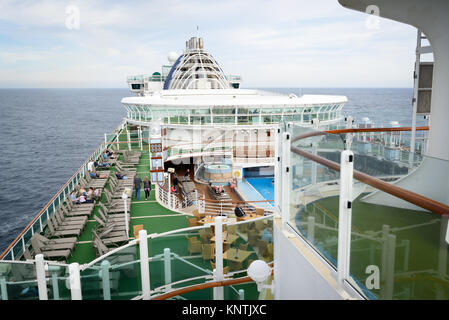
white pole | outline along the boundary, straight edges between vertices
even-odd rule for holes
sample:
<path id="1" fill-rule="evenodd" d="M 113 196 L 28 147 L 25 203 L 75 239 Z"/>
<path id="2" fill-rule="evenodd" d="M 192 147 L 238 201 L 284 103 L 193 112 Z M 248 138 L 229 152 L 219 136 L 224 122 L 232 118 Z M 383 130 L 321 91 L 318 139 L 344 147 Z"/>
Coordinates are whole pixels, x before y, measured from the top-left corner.
<path id="1" fill-rule="evenodd" d="M 58 272 L 60 269 L 60 267 L 58 266 L 49 266 L 49 268 L 48 269 L 51 274 L 52 287 L 53 293 L 53 300 L 60 300 L 59 292 L 58 279 Z"/>
<path id="2" fill-rule="evenodd" d="M 341 154 L 340 181 L 339 213 L 338 238 L 338 265 L 337 269 L 338 277 L 338 282 L 341 286 L 345 279 L 349 279 L 350 257 L 351 227 L 352 203 L 353 166 L 354 155 L 352 151 L 348 150 L 344 150 Z"/>
<path id="3" fill-rule="evenodd" d="M 70 284 L 71 296 L 72 300 L 82 300 L 81 282 L 80 277 L 80 273 L 79 264 L 77 263 L 73 263 L 69 265 Z"/>
<path id="4" fill-rule="evenodd" d="M 409 156 L 409 168 L 413 168 L 413 161 L 415 149 L 416 123 L 417 106 L 418 100 L 418 95 L 420 64 L 420 59 L 421 37 L 421 31 L 419 28 L 417 31 L 416 60 L 415 58 L 414 84 L 413 100 L 412 107 L 412 125 L 411 136 Z"/>
<path id="5" fill-rule="evenodd" d="M 281 202 L 282 200 L 281 212 L 282 222 L 287 223 L 289 219 L 290 194 L 291 188 L 290 178 L 291 176 L 291 168 L 290 164 L 291 160 L 291 150 L 290 152 L 291 144 L 290 133 L 284 131 L 282 138 L 282 160 L 281 173 L 282 177 Z"/>
<path id="6" fill-rule="evenodd" d="M 139 140 L 141 151 L 143 151 L 143 137 L 142 130 L 142 126 L 139 126 Z"/>
<path id="7" fill-rule="evenodd" d="M 389 299 L 390 301 L 393 297 L 394 287 L 395 260 L 396 240 L 396 236 L 392 234 L 389 234 L 388 237 L 387 243 L 388 248 L 387 259 L 386 273 L 384 287 L 385 285 L 385 291 L 386 297 L 385 295 L 384 299 Z"/>
<path id="8" fill-rule="evenodd" d="M 105 132 L 104 136 L 105 144 L 107 143 L 107 135 Z"/>
<path id="9" fill-rule="evenodd" d="M 310 216 L 306 219 L 308 220 L 307 229 L 308 239 L 312 241 L 314 241 L 315 223 L 315 218 L 314 216 Z"/>
<path id="10" fill-rule="evenodd" d="M 171 209 L 172 209 L 171 204 L 171 174 L 169 171 L 168 176 L 168 200 L 167 198 L 168 203 L 168 207 Z"/>
<path id="11" fill-rule="evenodd" d="M 223 221 L 221 216 L 215 216 L 215 250 L 216 272 L 216 281 L 221 281 L 224 279 L 223 274 L 223 235 L 222 231 Z M 214 300 L 224 300 L 224 287 L 217 287 L 216 294 L 214 297 Z"/>
<path id="12" fill-rule="evenodd" d="M 110 280 L 110 271 L 109 273 L 110 266 L 110 262 L 107 260 L 103 260 L 101 264 L 101 275 L 103 291 L 103 299 L 106 300 L 111 300 Z"/>
<path id="13" fill-rule="evenodd" d="M 282 178 L 280 174 L 281 170 L 281 154 L 280 131 L 280 127 L 279 125 L 275 132 L 275 155 L 274 176 L 275 174 L 274 182 L 275 180 L 274 190 L 275 194 L 274 198 L 275 202 L 275 206 L 276 208 L 280 208 L 281 202 L 281 196 L 280 198 L 281 190 L 281 178 Z M 259 155 L 259 151 L 260 145 L 258 145 L 257 150 L 257 151 Z M 260 142 L 258 139 L 258 144 L 260 144 Z"/>
<path id="14" fill-rule="evenodd" d="M 238 292 L 239 296 L 239 300 L 244 300 L 244 290 L 242 289 L 241 288 Z"/>
<path id="15" fill-rule="evenodd" d="M 2 301 L 4 301 L 8 300 L 7 288 L 6 279 L 3 275 L 0 275 L 0 288 Z"/>
<path id="16" fill-rule="evenodd" d="M 139 244 L 140 260 L 141 276 L 142 292 L 142 296 L 143 300 L 150 300 L 150 274 L 148 256 L 148 252 L 147 231 L 144 229 L 139 231 Z"/>
<path id="17" fill-rule="evenodd" d="M 48 300 L 47 289 L 46 280 L 45 267 L 44 258 L 43 254 L 37 254 L 35 257 L 36 275 L 38 287 L 39 295 L 39 300 Z"/>
<path id="18" fill-rule="evenodd" d="M 165 248 L 164 251 L 164 272 L 166 288 L 166 291 L 171 290 L 171 285 L 170 285 L 172 281 L 171 278 L 171 255 L 170 248 Z"/>

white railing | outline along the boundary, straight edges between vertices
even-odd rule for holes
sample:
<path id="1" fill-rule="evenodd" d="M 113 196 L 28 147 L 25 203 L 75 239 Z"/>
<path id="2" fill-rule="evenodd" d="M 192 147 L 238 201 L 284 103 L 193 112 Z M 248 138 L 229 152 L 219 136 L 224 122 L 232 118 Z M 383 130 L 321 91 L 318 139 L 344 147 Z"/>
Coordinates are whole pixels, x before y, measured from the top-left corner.
<path id="1" fill-rule="evenodd" d="M 87 168 L 90 161 L 98 159 L 105 149 L 109 147 L 111 142 L 113 142 L 119 135 L 111 135 L 110 138 L 106 137 L 107 142 L 102 142 L 98 148 L 94 151 L 75 173 L 61 188 L 35 217 L 25 228 L 21 233 L 0 256 L 0 260 L 18 260 L 25 251 L 29 244 L 29 242 L 34 233 L 43 231 L 47 222 L 60 204 L 64 202 L 74 188 L 86 174 L 88 170 Z M 123 128 L 125 121 L 124 121 L 115 129 L 119 133 Z"/>
<path id="2" fill-rule="evenodd" d="M 195 280 L 214 281 L 221 280 L 246 271 L 242 270 L 233 271 L 223 275 L 223 270 L 216 272 L 198 265 L 188 260 L 192 257 L 183 257 L 173 252 L 169 248 L 165 248 L 163 253 L 149 257 L 148 240 L 152 240 L 167 237 L 184 237 L 188 235 L 194 235 L 197 231 L 210 228 L 211 225 L 206 225 L 169 231 L 164 233 L 147 235 L 146 230 L 141 230 L 138 238 L 131 241 L 125 245 L 112 250 L 87 264 L 81 265 L 77 263 L 66 264 L 50 261 L 44 261 L 42 255 L 38 254 L 34 260 L 22 261 L 0 261 L 0 297 L 4 300 L 9 299 L 7 287 L 25 284 L 34 284 L 38 291 L 40 300 L 49 300 L 47 284 L 50 283 L 53 292 L 52 299 L 60 299 L 59 293 L 58 280 L 64 280 L 70 291 L 70 297 L 64 297 L 67 299 L 78 300 L 82 299 L 82 284 L 101 279 L 98 283 L 102 290 L 102 295 L 105 300 L 111 299 L 111 284 L 110 273 L 139 263 L 141 268 L 140 279 L 142 283 L 142 293 L 138 292 L 138 288 L 130 288 L 136 292 L 132 299 L 151 299 L 162 293 L 167 293 L 179 289 L 179 284 L 186 283 Z M 203 274 L 185 279 L 172 281 L 171 260 L 180 261 Z M 162 261 L 164 265 L 164 280 L 165 284 L 151 290 L 150 281 L 149 264 Z M 246 221 L 236 222 L 222 221 L 222 217 L 216 218 L 214 223 L 216 240 L 223 238 L 221 225 L 234 226 L 261 221 L 269 222 L 273 215 L 269 215 Z M 121 255 L 129 255 L 126 250 L 132 247 L 140 251 L 140 258 L 120 262 L 116 264 L 111 264 L 112 259 Z M 29 273 L 25 280 L 18 280 L 11 277 L 11 265 L 27 266 Z M 223 268 L 223 250 L 219 250 L 218 245 L 215 253 L 216 269 Z M 134 291 L 116 293 L 117 296 L 132 295 Z M 82 275 L 83 271 L 93 271 L 86 275 Z"/>

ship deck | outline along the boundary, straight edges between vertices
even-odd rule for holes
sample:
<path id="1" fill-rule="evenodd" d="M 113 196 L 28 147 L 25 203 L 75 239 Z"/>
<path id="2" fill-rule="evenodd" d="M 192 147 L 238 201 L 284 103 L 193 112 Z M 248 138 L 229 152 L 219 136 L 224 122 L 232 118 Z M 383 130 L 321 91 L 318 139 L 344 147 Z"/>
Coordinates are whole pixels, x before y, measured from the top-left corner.
<path id="1" fill-rule="evenodd" d="M 142 187 L 139 201 L 133 191 L 130 212 L 129 239 L 134 239 L 133 227 L 141 224 L 148 234 L 165 232 L 189 227 L 187 219 L 192 217 L 188 210 L 184 213 L 172 211 L 158 203 L 155 196 L 155 188 L 153 184 L 150 197 L 147 201 Z M 93 232 L 98 224 L 94 219 L 94 215 L 99 216 L 98 210 L 101 206 L 97 203 L 67 262 L 72 263 L 87 264 L 98 257 L 93 242 Z M 190 255 L 188 249 L 188 239 L 183 236 L 150 245 L 149 257 L 163 253 L 164 247 L 169 247 L 173 252 L 199 267 L 212 271 L 210 260 L 203 260 L 201 253 Z M 245 299 L 258 299 L 259 295 L 255 283 L 248 283 L 232 286 L 235 288 L 225 288 L 225 296 L 236 299 L 235 292 L 243 288 L 245 292 Z M 172 263 L 173 272 L 177 278 L 186 279 L 198 276 L 198 270 L 184 265 L 179 265 L 175 258 Z M 148 145 L 144 145 L 139 163 L 136 167 L 138 174 L 143 181 L 144 176 L 149 176 L 149 162 Z M 163 266 L 158 265 L 155 269 L 151 269 L 151 288 L 163 285 Z M 182 299 L 204 299 L 208 300 L 213 298 L 212 288 L 182 295 Z M 131 292 L 125 288 L 135 287 L 136 277 L 128 278 L 122 277 L 119 285 L 120 291 Z M 247 249 L 252 252 L 247 261 L 259 259 L 255 250 L 251 246 Z M 136 142 L 132 146 L 132 150 L 141 150 Z M 237 246 L 246 240 L 239 238 L 234 245 Z M 105 203 L 106 199 L 104 192 L 99 202 Z M 116 171 L 114 166 L 109 169 L 112 173 Z M 109 181 L 104 188 L 109 189 Z M 193 280 L 191 284 L 199 283 Z M 122 160 L 123 154 L 118 159 Z M 136 251 L 137 260 L 139 255 Z M 180 177 L 182 172 L 178 172 Z M 241 274 L 234 277 L 243 276 Z M 128 298 L 132 298 L 131 294 Z"/>

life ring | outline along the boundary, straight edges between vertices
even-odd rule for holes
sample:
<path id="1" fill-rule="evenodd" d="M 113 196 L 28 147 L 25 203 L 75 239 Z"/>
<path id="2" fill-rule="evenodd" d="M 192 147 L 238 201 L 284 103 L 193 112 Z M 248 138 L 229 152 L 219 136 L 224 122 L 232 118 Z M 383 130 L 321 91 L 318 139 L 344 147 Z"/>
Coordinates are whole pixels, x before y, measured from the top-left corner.
<path id="1" fill-rule="evenodd" d="M 234 175 L 235 177 L 239 177 L 240 176 L 240 172 L 236 170 L 235 172 L 234 170 Z"/>

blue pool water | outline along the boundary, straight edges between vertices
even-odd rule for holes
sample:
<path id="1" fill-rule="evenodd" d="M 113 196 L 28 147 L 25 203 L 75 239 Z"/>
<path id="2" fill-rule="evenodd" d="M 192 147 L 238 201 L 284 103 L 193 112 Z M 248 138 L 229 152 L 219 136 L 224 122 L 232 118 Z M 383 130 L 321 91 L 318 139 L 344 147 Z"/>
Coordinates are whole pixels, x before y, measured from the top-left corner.
<path id="1" fill-rule="evenodd" d="M 263 196 L 265 200 L 274 200 L 274 186 L 273 182 L 274 178 L 272 177 L 263 177 L 258 178 L 246 178 L 247 181 Z"/>

